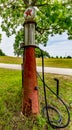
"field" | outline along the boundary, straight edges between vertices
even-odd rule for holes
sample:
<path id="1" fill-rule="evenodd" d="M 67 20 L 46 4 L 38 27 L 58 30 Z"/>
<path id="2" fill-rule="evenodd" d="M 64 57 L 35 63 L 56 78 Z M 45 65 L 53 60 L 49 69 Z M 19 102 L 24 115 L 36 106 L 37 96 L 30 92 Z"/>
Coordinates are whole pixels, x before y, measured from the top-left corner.
<path id="1" fill-rule="evenodd" d="M 45 66 L 51 67 L 55 67 L 66 68 L 72 68 L 72 58 L 70 59 L 56 58 L 46 58 L 44 59 L 45 63 Z M 22 62 L 22 58 L 18 57 L 12 57 L 4 56 L 0 56 L 0 63 L 4 63 L 15 64 L 21 64 Z M 41 66 L 41 58 L 36 58 L 37 66 Z"/>
<path id="2" fill-rule="evenodd" d="M 0 56 L 0 63 L 4 63 L 15 64 L 21 64 L 22 62 L 22 58 L 16 57 L 4 56 Z"/>
<path id="3" fill-rule="evenodd" d="M 44 60 L 46 68 L 47 67 L 54 67 L 67 68 L 72 68 L 72 59 L 66 59 L 56 58 L 52 58 L 48 59 L 50 58 L 45 58 Z M 38 58 L 35 60 L 37 61 L 37 65 L 40 66 L 41 66 L 41 57 L 40 59 Z"/>
<path id="4" fill-rule="evenodd" d="M 37 118 L 35 124 L 31 118 L 29 119 L 21 115 L 21 111 L 22 97 L 22 86 L 21 71 L 15 70 L 5 69 L 1 69 L 0 67 L 0 130 L 53 130 L 53 128 L 52 128 L 46 123 L 46 119 L 42 116 L 42 112 L 41 112 L 44 105 L 45 105 L 44 100 L 44 94 L 41 80 L 38 77 L 39 94 L 40 113 L 40 114 Z M 45 76 L 45 80 L 48 85 L 55 93 L 56 91 L 56 81 L 55 83 L 54 78 L 58 78 L 60 83 L 60 96 L 65 102 L 69 109 L 71 117 L 69 126 L 67 128 L 63 128 L 63 130 L 72 130 L 72 76 L 61 75 L 47 74 Z M 67 118 L 67 114 L 65 109 L 58 99 L 54 96 L 53 95 L 48 89 L 47 92 L 47 96 L 48 104 L 55 106 L 59 109 L 59 111 L 63 113 L 64 115 L 64 120 L 65 122 Z M 53 116 L 52 114 L 51 116 Z"/>

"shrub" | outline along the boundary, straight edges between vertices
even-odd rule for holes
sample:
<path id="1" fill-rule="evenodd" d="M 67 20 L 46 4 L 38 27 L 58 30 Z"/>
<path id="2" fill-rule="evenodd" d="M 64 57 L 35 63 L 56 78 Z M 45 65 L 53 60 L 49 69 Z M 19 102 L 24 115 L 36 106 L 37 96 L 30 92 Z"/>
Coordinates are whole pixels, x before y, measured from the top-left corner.
<path id="1" fill-rule="evenodd" d="M 0 48 L 0 56 L 5 56 L 5 52 L 4 54 Z"/>

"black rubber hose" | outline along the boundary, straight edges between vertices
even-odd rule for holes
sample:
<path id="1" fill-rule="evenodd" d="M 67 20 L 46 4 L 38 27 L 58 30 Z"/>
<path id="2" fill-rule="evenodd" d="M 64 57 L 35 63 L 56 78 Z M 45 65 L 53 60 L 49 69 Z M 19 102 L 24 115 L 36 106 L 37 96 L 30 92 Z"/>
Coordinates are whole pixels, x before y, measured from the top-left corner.
<path id="1" fill-rule="evenodd" d="M 48 105 L 47 107 L 48 111 L 50 108 L 50 110 L 54 110 L 57 114 L 59 118 L 56 120 L 50 120 L 50 122 L 57 123 L 62 123 L 62 118 L 61 113 L 58 111 L 59 110 L 50 105 Z M 46 110 L 46 106 L 44 106 L 42 112 L 44 116 L 44 111 Z"/>

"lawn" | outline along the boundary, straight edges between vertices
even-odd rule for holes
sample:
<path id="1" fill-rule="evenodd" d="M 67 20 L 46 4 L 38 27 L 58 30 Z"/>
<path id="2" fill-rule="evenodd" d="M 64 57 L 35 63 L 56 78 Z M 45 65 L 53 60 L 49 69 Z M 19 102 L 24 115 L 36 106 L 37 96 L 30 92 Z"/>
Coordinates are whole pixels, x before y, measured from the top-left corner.
<path id="1" fill-rule="evenodd" d="M 0 56 L 0 63 L 4 63 L 15 64 L 21 64 L 22 62 L 22 58 L 18 57 L 14 57 L 6 56 Z"/>
<path id="2" fill-rule="evenodd" d="M 44 61 L 45 62 L 45 66 L 51 67 L 55 67 L 66 68 L 72 68 L 72 58 L 70 59 L 56 58 L 45 58 Z M 23 62 L 21 57 L 14 57 L 4 56 L 0 56 L 0 63 L 4 63 L 15 64 L 22 64 L 22 62 Z M 37 66 L 41 66 L 42 65 L 41 61 L 42 62 L 41 58 L 36 58 Z"/>
<path id="3" fill-rule="evenodd" d="M 67 59 L 61 58 L 63 59 L 59 58 L 45 58 L 44 60 L 46 68 L 47 66 L 50 67 L 54 67 L 67 68 L 72 68 L 72 57 L 71 59 Z M 37 61 L 37 65 L 40 66 L 41 66 L 41 58 L 37 58 L 36 61 Z"/>
<path id="4" fill-rule="evenodd" d="M 38 77 L 39 94 L 40 113 L 40 115 L 38 118 L 37 116 L 37 120 L 34 124 L 32 119 L 29 119 L 21 115 L 21 111 L 22 97 L 22 84 L 21 75 L 21 71 L 17 70 L 4 69 L 0 69 L 0 130 L 41 130 L 53 130 L 53 128 L 52 128 L 46 123 L 46 119 L 43 117 L 41 112 L 44 105 L 45 105 L 44 100 L 44 96 L 42 84 L 41 80 Z M 45 80 L 48 85 L 55 93 L 56 89 L 56 81 L 55 83 L 54 78 L 58 78 L 60 83 L 60 97 L 64 100 L 68 107 L 71 115 L 71 119 L 70 123 L 68 127 L 62 130 L 72 130 L 72 76 L 60 75 L 50 74 L 46 74 L 45 76 Z M 64 114 L 64 118 L 66 121 L 67 114 L 65 109 L 55 96 L 48 90 L 47 89 L 47 94 L 48 104 L 55 106 Z"/>

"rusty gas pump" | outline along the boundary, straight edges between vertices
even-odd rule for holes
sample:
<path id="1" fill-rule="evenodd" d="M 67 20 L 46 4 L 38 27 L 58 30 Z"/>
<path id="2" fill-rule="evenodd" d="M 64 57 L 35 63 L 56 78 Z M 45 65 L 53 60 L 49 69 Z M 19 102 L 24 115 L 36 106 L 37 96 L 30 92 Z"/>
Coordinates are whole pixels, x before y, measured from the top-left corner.
<path id="1" fill-rule="evenodd" d="M 33 7 L 29 7 L 29 9 L 28 7 L 24 13 L 25 20 L 24 25 L 24 31 L 25 35 L 24 44 L 24 48 L 23 63 L 23 71 L 24 69 L 23 74 L 23 93 L 22 108 L 22 113 L 27 116 L 33 115 L 35 114 L 36 116 L 39 112 L 38 94 L 37 83 L 37 79 L 36 66 L 35 51 L 35 24 L 36 26 L 35 17 L 35 9 Z"/>

